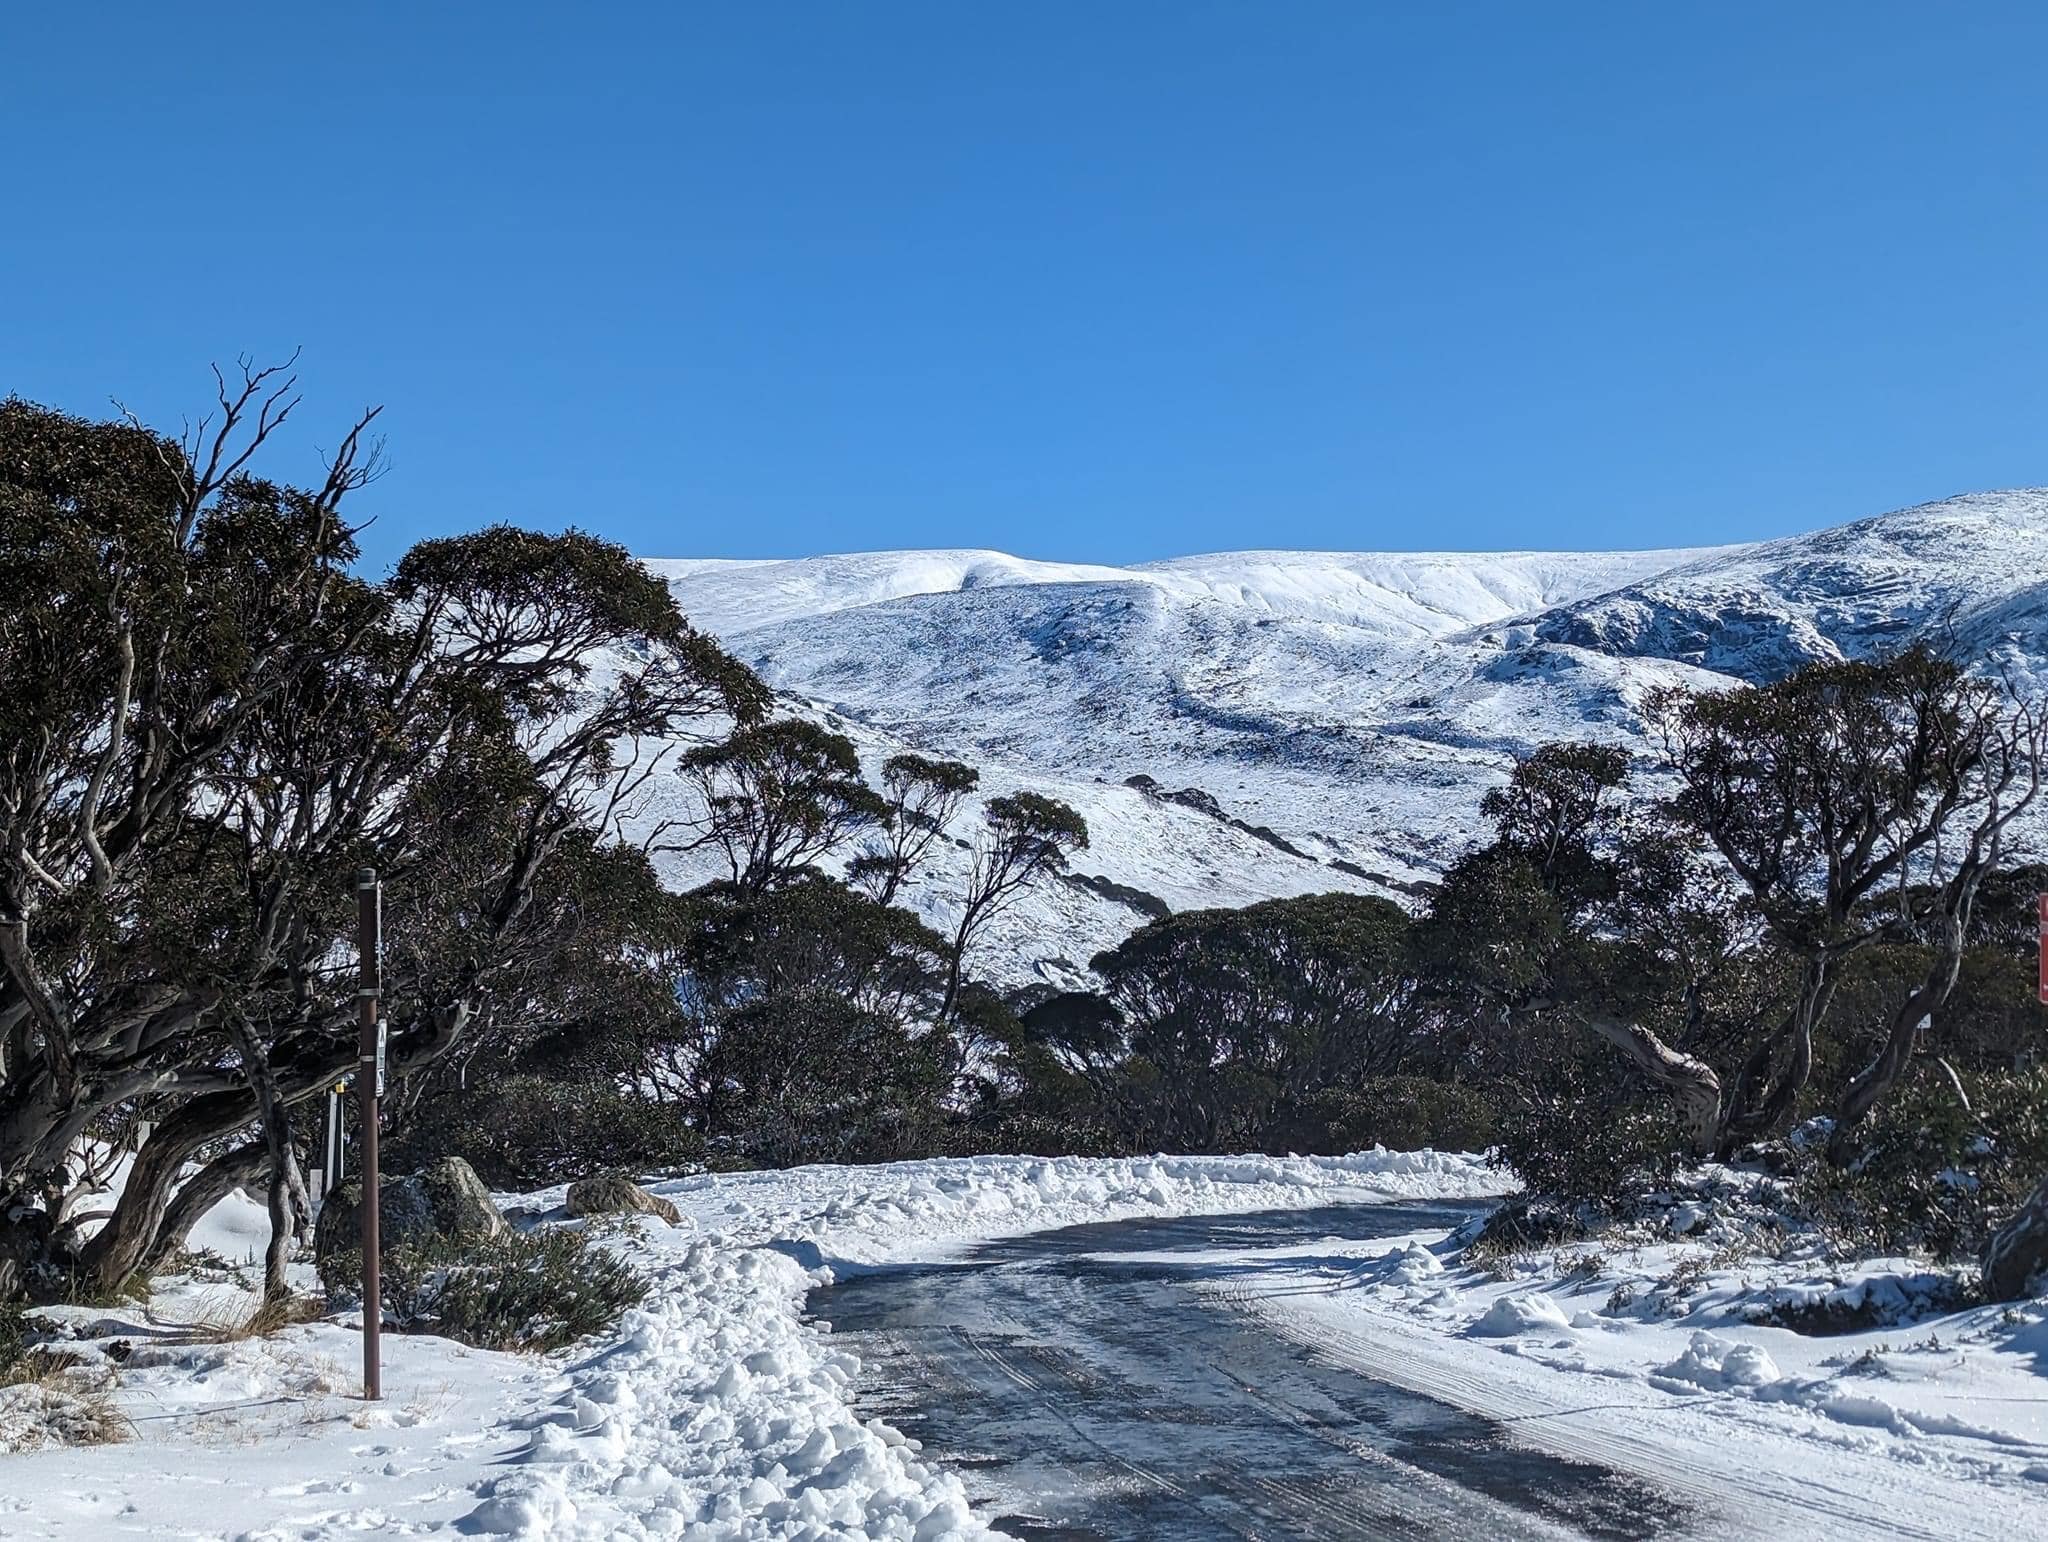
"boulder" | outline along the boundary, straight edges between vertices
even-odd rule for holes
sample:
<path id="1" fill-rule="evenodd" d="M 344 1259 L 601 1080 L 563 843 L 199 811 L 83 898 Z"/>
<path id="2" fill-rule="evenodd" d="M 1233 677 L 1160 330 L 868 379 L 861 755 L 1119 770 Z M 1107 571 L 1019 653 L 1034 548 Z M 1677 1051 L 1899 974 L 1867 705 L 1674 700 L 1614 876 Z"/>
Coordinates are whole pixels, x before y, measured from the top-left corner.
<path id="1" fill-rule="evenodd" d="M 636 1213 L 654 1215 L 673 1227 L 681 1223 L 680 1212 L 671 1201 L 652 1194 L 623 1174 L 607 1173 L 580 1180 L 569 1185 L 563 1206 L 572 1217 Z"/>
<path id="2" fill-rule="evenodd" d="M 2048 1178 L 2043 1178 L 2024 1206 L 1993 1234 L 1982 1253 L 1982 1283 L 1986 1298 L 1994 1302 L 2019 1300 L 2048 1289 Z"/>
<path id="3" fill-rule="evenodd" d="M 418 1173 L 383 1180 L 379 1192 L 379 1231 L 384 1248 L 442 1240 L 468 1243 L 488 1241 L 508 1234 L 511 1227 L 470 1165 L 458 1157 L 445 1157 Z M 349 1182 L 328 1193 L 322 1204 L 315 1232 L 315 1255 L 321 1259 L 360 1247 L 360 1182 Z"/>

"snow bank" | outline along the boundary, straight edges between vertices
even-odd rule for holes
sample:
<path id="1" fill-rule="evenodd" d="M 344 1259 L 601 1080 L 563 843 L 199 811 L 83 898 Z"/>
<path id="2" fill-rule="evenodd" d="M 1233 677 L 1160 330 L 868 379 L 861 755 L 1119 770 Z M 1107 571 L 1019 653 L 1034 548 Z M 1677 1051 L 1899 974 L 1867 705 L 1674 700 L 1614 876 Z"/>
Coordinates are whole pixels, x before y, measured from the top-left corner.
<path id="1" fill-rule="evenodd" d="M 1461 1251 L 1471 1235 L 1435 1233 L 1303 1252 L 1292 1280 L 1284 1259 L 1261 1258 L 1254 1291 L 1222 1278 L 1213 1289 L 1316 1351 L 1371 1375 L 1503 1420 L 1518 1440 L 1637 1473 L 1719 1517 L 1717 1534 L 1952 1537 L 1963 1514 L 1973 1535 L 2048 1535 L 2048 1300 L 1959 1310 L 1953 1275 L 1907 1258 L 1839 1262 L 1793 1217 L 1775 1209 L 1767 1176 L 1707 1167 L 1613 1234 L 1467 1265 Z"/>
<path id="2" fill-rule="evenodd" d="M 0 1536 L 74 1541 L 108 1534 L 215 1537 L 243 1542 L 333 1542 L 366 1534 L 582 1539 L 872 1538 L 932 1541 L 990 1536 L 958 1481 L 883 1421 L 858 1419 L 851 1408 L 858 1363 L 800 1315 L 809 1290 L 846 1270 L 941 1256 L 981 1239 L 1119 1218 L 1288 1209 L 1357 1201 L 1476 1196 L 1500 1191 L 1502 1178 L 1471 1156 L 1376 1151 L 1343 1158 L 982 1158 L 692 1177 L 649 1185 L 679 1206 L 678 1228 L 643 1218 L 594 1226 L 602 1245 L 625 1251 L 654 1287 L 609 1339 L 544 1359 L 478 1352 L 434 1338 L 386 1337 L 385 1403 L 366 1406 L 352 1396 L 358 1339 L 349 1322 L 321 1322 L 261 1340 L 198 1343 L 184 1324 L 233 1318 L 255 1298 L 219 1281 L 173 1284 L 144 1311 L 66 1313 L 80 1353 L 96 1360 L 120 1343 L 121 1397 L 137 1433 L 127 1446 L 0 1457 Z M 537 1224 L 561 1224 L 558 1189 L 504 1200 Z M 249 1216 L 231 1209 L 214 1228 L 226 1252 L 237 1245 Z"/>
<path id="3" fill-rule="evenodd" d="M 629 1315 L 620 1340 L 577 1363 L 551 1404 L 515 1422 L 530 1433 L 505 1474 L 481 1485 L 482 1500 L 463 1522 L 467 1531 L 524 1537 L 853 1536 L 892 1539 L 986 1536 L 957 1479 L 918 1460 L 914 1449 L 886 1424 L 853 1418 L 847 1396 L 858 1364 L 801 1324 L 797 1313 L 810 1276 L 788 1258 L 765 1250 L 732 1251 L 702 1241 L 658 1268 L 647 1308 Z"/>
<path id="4" fill-rule="evenodd" d="M 1780 1373 L 1768 1353 L 1756 1344 L 1734 1343 L 1708 1332 L 1694 1332 L 1684 1354 L 1658 1371 L 1653 1379 L 1659 1383 L 1675 1381 L 1710 1390 L 1724 1390 L 1735 1387 L 1759 1387 L 1779 1380 Z"/>
<path id="5" fill-rule="evenodd" d="M 1505 1295 L 1497 1298 L 1467 1331 L 1474 1337 L 1507 1337 L 1530 1332 L 1553 1331 L 1569 1331 L 1569 1321 L 1551 1297 L 1538 1292 Z"/>
<path id="6" fill-rule="evenodd" d="M 803 1253 L 811 1263 L 839 1269 L 935 1257 L 977 1241 L 1086 1223 L 1150 1216 L 1213 1214 L 1355 1202 L 1486 1197 L 1509 1191 L 1514 1182 L 1473 1155 L 1375 1151 L 1339 1157 L 1239 1157 L 1047 1158 L 1000 1156 L 929 1160 L 860 1167 L 820 1165 L 782 1171 L 704 1175 L 649 1184 L 651 1191 L 677 1204 L 687 1234 L 718 1238 L 725 1246 L 774 1246 Z M 505 1199 L 509 1208 L 552 1212 L 566 1191 L 559 1187 Z"/>

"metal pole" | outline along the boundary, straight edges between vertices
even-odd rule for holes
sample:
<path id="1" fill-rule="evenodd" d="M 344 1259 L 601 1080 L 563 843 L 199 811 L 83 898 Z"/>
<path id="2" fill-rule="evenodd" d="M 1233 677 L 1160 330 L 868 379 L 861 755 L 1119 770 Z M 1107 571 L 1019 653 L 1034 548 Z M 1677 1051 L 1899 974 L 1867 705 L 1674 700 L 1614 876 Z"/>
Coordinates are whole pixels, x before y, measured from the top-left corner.
<path id="1" fill-rule="evenodd" d="M 381 1279 L 379 1193 L 378 1113 L 383 1064 L 380 1028 L 381 967 L 381 890 L 373 868 L 360 870 L 355 878 L 359 907 L 359 1050 L 357 1076 L 359 1098 L 361 1157 L 359 1165 L 362 1198 L 359 1210 L 363 1268 L 363 1383 L 365 1400 L 381 1400 Z"/>
<path id="2" fill-rule="evenodd" d="M 344 1183 L 346 1174 L 344 1086 L 338 1083 L 327 1095 L 327 1187 L 330 1192 Z"/>

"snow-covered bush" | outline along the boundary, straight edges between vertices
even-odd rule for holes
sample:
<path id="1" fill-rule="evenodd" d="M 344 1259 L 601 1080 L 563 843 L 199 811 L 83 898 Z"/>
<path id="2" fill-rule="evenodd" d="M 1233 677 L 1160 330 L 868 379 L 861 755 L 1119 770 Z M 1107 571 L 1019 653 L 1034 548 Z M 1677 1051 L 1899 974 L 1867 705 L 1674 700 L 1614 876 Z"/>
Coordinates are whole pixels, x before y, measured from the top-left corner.
<path id="1" fill-rule="evenodd" d="M 1814 1159 L 1795 1187 L 1805 1211 L 1846 1250 L 1928 1256 L 1942 1262 L 1977 1256 L 1996 1227 L 2021 1206 L 2048 1168 L 2048 1071 L 1961 1076 L 1967 1107 L 1947 1078 L 1930 1071 L 1900 1089 L 1863 1128 L 1864 1153 L 1849 1167 L 1836 1168 Z"/>

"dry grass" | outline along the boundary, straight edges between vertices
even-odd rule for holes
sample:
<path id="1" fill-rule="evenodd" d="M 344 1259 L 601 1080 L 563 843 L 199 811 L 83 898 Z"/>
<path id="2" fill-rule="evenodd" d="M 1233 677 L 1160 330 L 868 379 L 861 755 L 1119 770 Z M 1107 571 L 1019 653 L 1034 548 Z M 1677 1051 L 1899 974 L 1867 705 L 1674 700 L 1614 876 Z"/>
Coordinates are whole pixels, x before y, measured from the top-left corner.
<path id="1" fill-rule="evenodd" d="M 211 1292 L 201 1299 L 194 1315 L 183 1326 L 179 1341 L 191 1343 L 235 1343 L 270 1337 L 288 1327 L 316 1320 L 324 1314 L 324 1305 L 315 1297 L 292 1294 L 249 1302 L 244 1292 L 228 1290 Z"/>
<path id="2" fill-rule="evenodd" d="M 89 1364 L 70 1352 L 32 1348 L 0 1374 L 0 1451 L 19 1451 L 51 1446 L 86 1446 L 112 1444 L 132 1438 L 134 1428 L 114 1397 L 117 1379 L 109 1368 Z"/>

